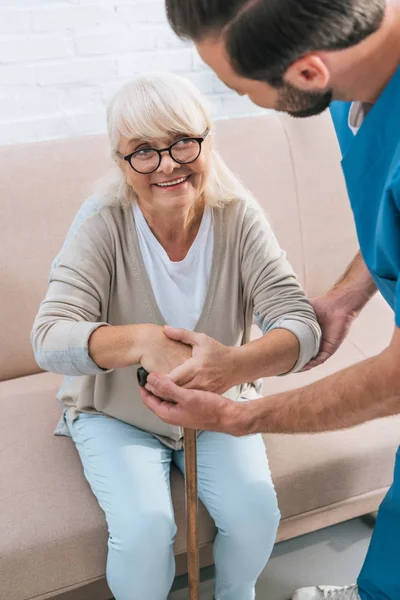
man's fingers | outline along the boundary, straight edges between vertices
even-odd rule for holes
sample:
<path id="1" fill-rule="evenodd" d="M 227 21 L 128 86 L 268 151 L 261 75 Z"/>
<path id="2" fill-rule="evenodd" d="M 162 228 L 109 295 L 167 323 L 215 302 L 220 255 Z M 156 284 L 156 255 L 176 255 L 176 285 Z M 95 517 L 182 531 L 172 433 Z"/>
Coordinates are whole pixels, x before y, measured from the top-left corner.
<path id="1" fill-rule="evenodd" d="M 163 421 L 172 425 L 179 425 L 179 421 L 178 416 L 180 413 L 179 409 L 176 405 L 171 403 L 167 401 L 162 400 L 148 391 L 144 388 L 140 388 L 140 393 L 143 403 Z"/>
<path id="2" fill-rule="evenodd" d="M 192 331 L 187 330 L 178 328 L 174 328 L 169 326 L 164 326 L 164 331 L 168 338 L 173 339 L 171 340 L 179 341 L 185 344 L 192 346 L 196 345 L 198 342 L 198 338 L 199 334 Z"/>
<path id="3" fill-rule="evenodd" d="M 190 359 L 170 372 L 169 377 L 176 385 L 183 386 L 192 380 L 195 376 L 197 372 L 195 361 L 192 359 Z"/>
<path id="4" fill-rule="evenodd" d="M 335 352 L 330 349 L 329 350 L 320 352 L 320 354 L 316 357 L 315 361 L 318 365 L 321 364 L 325 363 Z"/>
<path id="5" fill-rule="evenodd" d="M 314 362 L 316 361 L 313 361 L 309 363 L 298 372 L 303 373 L 310 371 L 318 365 Z"/>
<path id="6" fill-rule="evenodd" d="M 307 372 L 324 363 L 330 358 L 331 354 L 330 352 L 322 352 L 314 359 L 307 364 L 300 372 Z"/>
<path id="7" fill-rule="evenodd" d="M 168 375 L 162 374 L 150 374 L 147 380 L 146 389 L 150 391 L 161 399 L 176 403 L 188 400 L 188 391 L 178 386 L 172 381 Z"/>
<path id="8" fill-rule="evenodd" d="M 140 393 L 143 403 L 149 408 L 153 411 L 158 414 L 160 408 L 165 402 L 159 398 L 155 396 L 150 392 L 144 388 L 140 388 Z"/>

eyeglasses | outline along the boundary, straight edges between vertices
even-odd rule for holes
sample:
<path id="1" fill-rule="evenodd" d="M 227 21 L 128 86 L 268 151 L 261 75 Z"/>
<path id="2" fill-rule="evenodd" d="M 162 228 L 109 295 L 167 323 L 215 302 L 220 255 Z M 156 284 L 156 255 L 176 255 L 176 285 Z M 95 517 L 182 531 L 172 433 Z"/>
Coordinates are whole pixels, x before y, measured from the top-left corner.
<path id="1" fill-rule="evenodd" d="M 175 142 L 167 148 L 162 149 L 148 148 L 142 148 L 126 156 L 122 156 L 118 151 L 117 155 L 129 163 L 133 170 L 141 174 L 149 174 L 157 170 L 161 163 L 163 153 L 168 152 L 171 158 L 178 164 L 189 164 L 197 160 L 201 153 L 203 143 L 210 131 L 210 128 L 207 129 L 201 137 L 186 137 Z"/>

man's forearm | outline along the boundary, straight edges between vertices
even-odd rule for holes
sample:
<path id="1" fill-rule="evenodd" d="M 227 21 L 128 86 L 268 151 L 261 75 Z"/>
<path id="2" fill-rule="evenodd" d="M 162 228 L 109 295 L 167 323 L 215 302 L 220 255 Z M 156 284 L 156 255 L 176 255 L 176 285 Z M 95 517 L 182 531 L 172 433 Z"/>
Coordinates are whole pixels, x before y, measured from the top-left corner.
<path id="1" fill-rule="evenodd" d="M 397 361 L 393 360 L 388 350 L 381 354 L 301 389 L 264 398 L 237 406 L 238 412 L 236 417 L 240 431 L 236 431 L 239 436 L 258 432 L 269 433 L 315 433 L 352 427 L 370 420 L 400 413 L 400 380 Z"/>
<path id="2" fill-rule="evenodd" d="M 357 315 L 367 303 L 377 290 L 376 285 L 359 251 L 342 276 L 328 293 L 337 297 L 339 302 L 343 303 L 343 308 L 347 309 L 349 313 L 353 313 Z"/>

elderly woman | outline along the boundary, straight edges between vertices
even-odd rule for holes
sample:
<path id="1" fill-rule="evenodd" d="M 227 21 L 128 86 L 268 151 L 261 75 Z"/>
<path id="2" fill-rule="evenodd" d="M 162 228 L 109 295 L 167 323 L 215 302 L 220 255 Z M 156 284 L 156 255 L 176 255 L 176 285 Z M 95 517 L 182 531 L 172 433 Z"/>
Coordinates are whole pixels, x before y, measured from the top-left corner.
<path id="1" fill-rule="evenodd" d="M 174 578 L 173 544 L 176 531 L 169 480 L 171 462 L 184 471 L 183 430 L 165 424 L 141 403 L 136 373 L 139 364 L 149 371 L 170 373 L 192 357 L 192 347 L 174 339 L 166 324 L 202 333 L 231 350 L 249 349 L 241 355 L 241 365 L 251 362 L 253 378 L 277 375 L 301 369 L 318 351 L 320 331 L 314 314 L 263 215 L 250 195 L 213 150 L 212 127 L 203 98 L 189 82 L 170 74 L 140 78 L 122 88 L 108 108 L 108 130 L 117 172 L 101 192 L 84 203 L 51 270 L 50 285 L 33 326 L 32 340 L 37 362 L 43 369 L 66 375 L 58 396 L 64 408 L 64 419 L 81 458 L 84 473 L 106 517 L 109 530 L 107 580 L 116 600 L 166 600 Z M 223 434 L 204 432 L 198 436 L 199 495 L 215 522 L 216 600 L 253 600 L 256 582 L 272 551 L 279 520 L 279 511 L 261 436 L 237 439 Z M 217 387 L 229 397 L 243 402 L 246 395 L 246 369 L 236 370 L 230 383 L 222 382 Z M 263 339 L 250 343 L 250 332 L 254 316 L 264 333 Z"/>

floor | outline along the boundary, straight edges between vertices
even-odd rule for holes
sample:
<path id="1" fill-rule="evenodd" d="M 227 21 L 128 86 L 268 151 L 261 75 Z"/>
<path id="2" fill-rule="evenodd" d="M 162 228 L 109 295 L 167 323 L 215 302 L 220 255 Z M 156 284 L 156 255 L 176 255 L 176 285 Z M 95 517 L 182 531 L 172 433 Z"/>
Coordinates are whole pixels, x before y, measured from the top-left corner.
<path id="1" fill-rule="evenodd" d="M 355 582 L 364 559 L 372 532 L 373 522 L 372 518 L 357 519 L 288 541 L 277 544 L 270 560 L 258 583 L 257 590 L 257 600 L 289 600 L 294 590 L 307 585 L 323 584 L 344 585 Z M 213 568 L 202 571 L 201 600 L 213 600 Z M 187 585 L 184 577 L 178 578 L 168 600 L 188 600 L 188 594 Z"/>

